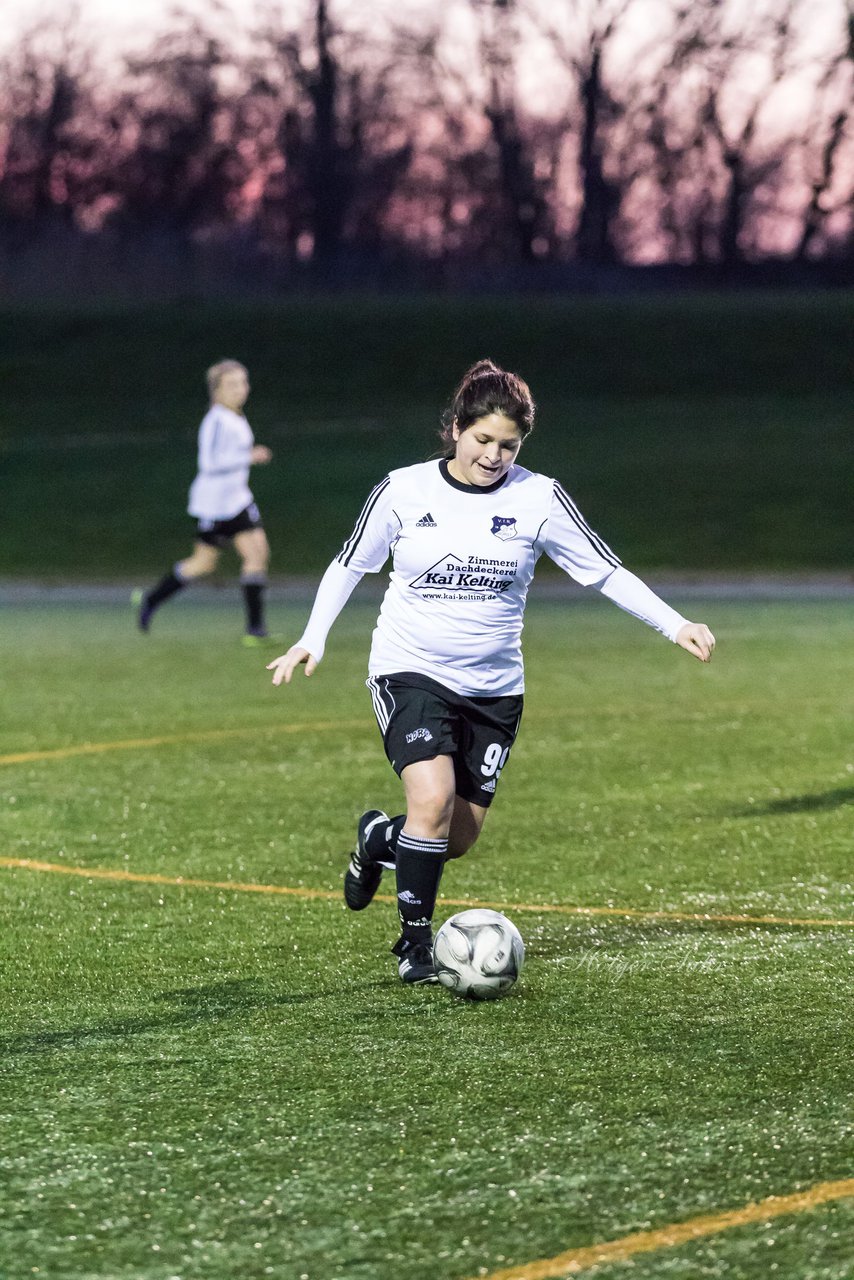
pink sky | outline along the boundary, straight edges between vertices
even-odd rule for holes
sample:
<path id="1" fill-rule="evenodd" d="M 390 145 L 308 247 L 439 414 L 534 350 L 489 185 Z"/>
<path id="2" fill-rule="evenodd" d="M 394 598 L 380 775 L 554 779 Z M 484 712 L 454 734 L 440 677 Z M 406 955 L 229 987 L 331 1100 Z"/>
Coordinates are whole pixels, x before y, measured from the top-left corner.
<path id="1" fill-rule="evenodd" d="M 0 31 L 0 52 L 39 21 L 65 23 L 76 13 L 82 35 L 93 44 L 107 63 L 121 55 L 141 52 L 157 33 L 175 25 L 175 10 L 208 20 L 219 34 L 226 30 L 232 14 L 236 40 L 278 12 L 289 19 L 310 14 L 313 0 L 179 0 L 127 0 L 123 6 L 114 0 L 2 0 L 5 21 Z M 380 39 L 389 20 L 416 28 L 434 21 L 437 13 L 451 14 L 452 38 L 444 43 L 443 61 L 454 68 L 460 86 L 478 76 L 477 41 L 467 0 L 431 0 L 330 0 L 331 14 L 344 25 L 363 30 L 369 26 Z M 518 67 L 522 97 L 538 115 L 559 118 L 570 96 L 570 80 L 529 26 L 525 32 Z M 673 8 L 674 0 L 635 0 L 620 31 L 610 72 L 619 78 L 619 61 L 636 59 L 638 48 L 648 48 Z M 803 53 L 837 46 L 842 34 L 843 0 L 806 0 L 800 14 L 804 23 Z M 770 94 L 764 106 L 764 127 L 782 134 L 802 116 L 809 95 L 792 80 Z M 538 0 L 535 7 L 551 22 L 571 31 L 572 14 L 578 16 L 583 34 L 585 11 L 607 8 L 607 0 Z M 781 10 L 783 0 L 729 0 L 730 23 L 737 32 L 748 2 L 751 16 L 759 9 Z M 737 84 L 728 105 L 736 122 L 742 113 Z M 747 82 L 746 105 L 754 98 L 755 86 Z M 789 234 L 797 235 L 798 219 L 796 215 Z M 761 66 L 756 68 L 759 81 L 765 79 Z"/>
<path id="2" fill-rule="evenodd" d="M 78 13 L 81 28 L 105 54 L 140 51 L 155 33 L 173 24 L 175 9 L 210 20 L 220 31 L 232 13 L 236 34 L 253 28 L 261 16 L 277 12 L 289 15 L 304 15 L 311 11 L 311 0 L 177 0 L 128 0 L 122 5 L 113 0 L 2 0 L 4 22 L 0 31 L 0 50 L 9 46 L 23 32 L 41 20 L 63 22 Z M 366 22 L 380 34 L 387 18 L 418 27 L 420 18 L 434 20 L 437 10 L 434 0 L 329 0 L 333 17 L 364 29 Z M 623 25 L 625 39 L 620 41 L 629 58 L 639 43 L 646 43 L 672 7 L 674 0 L 635 0 Z M 530 29 L 525 44 L 528 56 L 519 60 L 525 96 L 541 110 L 560 88 L 551 78 L 536 39 L 530 39 Z M 805 43 L 819 48 L 838 41 L 843 0 L 809 0 Z M 539 10 L 558 26 L 562 15 L 580 14 L 600 4 L 602 0 L 539 0 Z M 471 32 L 466 0 L 444 1 L 442 8 L 452 12 L 455 31 L 463 37 L 461 44 L 471 46 L 465 36 Z M 730 0 L 729 8 L 737 30 L 737 18 L 747 0 Z M 783 0 L 751 0 L 751 8 L 780 7 Z"/>
<path id="3" fill-rule="evenodd" d="M 84 30 L 98 31 L 99 41 L 121 48 L 133 47 L 145 40 L 150 33 L 169 25 L 169 16 L 177 9 L 199 16 L 233 13 L 238 27 L 248 27 L 259 12 L 305 13 L 306 5 L 299 0 L 218 0 L 179 0 L 128 0 L 123 6 L 114 0 L 15 0 L 2 0 L 4 21 L 0 39 L 4 45 L 41 18 L 66 20 L 74 10 L 79 13 Z M 380 17 L 390 13 L 411 12 L 415 14 L 426 7 L 420 0 L 349 0 L 333 0 L 333 13 L 343 17 L 349 8 L 364 13 L 369 10 Z"/>

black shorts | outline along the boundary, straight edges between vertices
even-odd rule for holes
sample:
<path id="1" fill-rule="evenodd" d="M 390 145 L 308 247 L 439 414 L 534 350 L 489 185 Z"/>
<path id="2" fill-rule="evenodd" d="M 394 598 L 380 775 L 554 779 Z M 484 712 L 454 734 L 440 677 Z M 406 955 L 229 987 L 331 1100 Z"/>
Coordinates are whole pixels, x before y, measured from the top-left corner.
<path id="1" fill-rule="evenodd" d="M 248 530 L 264 528 L 257 505 L 253 502 L 237 515 L 227 520 L 200 519 L 197 523 L 197 537 L 199 541 L 218 548 L 225 546 L 235 535 Z"/>
<path id="2" fill-rule="evenodd" d="M 456 778 L 456 793 L 463 799 L 488 807 L 493 799 L 497 783 L 517 734 L 523 707 L 523 695 L 477 697 L 458 694 L 426 676 L 415 673 L 402 672 L 369 678 L 367 685 L 370 690 L 387 757 L 398 775 L 409 764 L 443 755 L 452 756 Z"/>

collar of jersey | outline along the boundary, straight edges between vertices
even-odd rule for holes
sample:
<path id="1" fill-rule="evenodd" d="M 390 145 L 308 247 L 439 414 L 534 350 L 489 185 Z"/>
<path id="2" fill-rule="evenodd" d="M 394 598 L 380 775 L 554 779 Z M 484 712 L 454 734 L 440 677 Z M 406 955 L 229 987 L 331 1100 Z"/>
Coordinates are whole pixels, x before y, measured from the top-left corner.
<path id="1" fill-rule="evenodd" d="M 488 486 L 469 485 L 459 481 L 450 474 L 448 468 L 448 459 L 443 458 L 439 462 L 440 473 L 445 481 L 454 488 L 468 494 L 489 494 L 493 493 L 503 486 L 509 477 L 509 471 L 492 484 Z"/>

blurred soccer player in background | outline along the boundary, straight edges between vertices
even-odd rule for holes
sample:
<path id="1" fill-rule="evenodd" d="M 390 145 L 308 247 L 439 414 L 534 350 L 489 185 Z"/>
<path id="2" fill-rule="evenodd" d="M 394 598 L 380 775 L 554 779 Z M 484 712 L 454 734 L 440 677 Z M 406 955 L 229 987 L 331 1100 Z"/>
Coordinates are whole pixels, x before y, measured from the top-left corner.
<path id="1" fill-rule="evenodd" d="M 222 548 L 232 542 L 241 560 L 240 580 L 245 604 L 245 645 L 262 644 L 267 636 L 264 612 L 264 597 L 269 559 L 269 544 L 248 482 L 250 466 L 269 463 L 273 455 L 268 446 L 257 444 L 243 410 L 250 391 L 247 369 L 236 360 L 222 360 L 208 369 L 206 376 L 211 405 L 200 426 L 198 438 L 198 470 L 189 492 L 188 512 L 197 520 L 197 538 L 191 555 L 175 564 L 154 587 L 143 593 L 135 593 L 134 601 L 138 606 L 138 624 L 143 633 L 149 630 L 153 615 L 162 604 L 194 580 L 208 575 L 216 569 Z"/>

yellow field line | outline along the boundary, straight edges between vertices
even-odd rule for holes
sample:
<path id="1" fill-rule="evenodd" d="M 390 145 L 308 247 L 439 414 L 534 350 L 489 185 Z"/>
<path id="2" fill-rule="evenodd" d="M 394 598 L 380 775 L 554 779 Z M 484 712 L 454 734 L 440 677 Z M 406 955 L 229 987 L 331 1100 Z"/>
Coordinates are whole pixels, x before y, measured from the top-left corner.
<path id="1" fill-rule="evenodd" d="M 440 901 L 443 906 L 466 908 L 488 908 L 509 912 L 523 912 L 588 917 L 623 918 L 671 922 L 716 923 L 743 925 L 772 925 L 794 927 L 854 927 L 854 920 L 820 918 L 816 919 L 766 915 L 695 913 L 615 907 L 591 907 L 568 904 L 534 903 L 505 903 L 472 899 L 442 897 Z M 0 867 L 69 875 L 83 878 L 255 893 L 298 897 L 310 900 L 340 900 L 340 890 L 326 890 L 314 888 L 214 880 L 129 871 L 121 868 L 87 867 L 53 863 L 32 859 L 0 856 Z M 391 895 L 377 894 L 375 900 L 394 904 L 397 900 Z"/>
<path id="2" fill-rule="evenodd" d="M 759 1202 L 752 1202 L 740 1209 L 700 1216 L 655 1230 L 637 1232 L 608 1242 L 566 1251 L 554 1257 L 496 1271 L 478 1280 L 561 1280 L 597 1266 L 627 1261 L 639 1254 L 670 1248 L 744 1225 L 771 1220 L 778 1217 L 810 1211 L 823 1204 L 854 1196 L 854 1177 L 843 1180 L 820 1183 L 804 1191 L 782 1196 L 771 1196 Z"/>
<path id="3" fill-rule="evenodd" d="M 85 878 L 138 883 L 145 883 L 176 887 L 185 887 L 271 894 L 317 899 L 338 900 L 341 896 L 340 891 L 321 890 L 309 888 L 210 880 L 187 877 L 171 877 L 155 873 L 138 873 L 127 870 L 57 864 L 31 859 L 0 857 L 0 867 L 17 868 L 40 872 L 56 873 Z"/>
<path id="4" fill-rule="evenodd" d="M 62 759 L 120 751 L 151 748 L 183 743 L 226 740 L 248 736 L 284 733 L 289 734 L 340 729 L 346 730 L 371 729 L 375 722 L 369 718 L 319 720 L 296 723 L 277 723 L 212 730 L 200 730 L 142 738 L 73 744 L 65 747 L 0 754 L 0 767 L 50 760 Z M 526 715 L 526 722 L 557 719 L 557 713 L 542 712 Z"/>
<path id="5" fill-rule="evenodd" d="M 273 732 L 290 734 L 338 729 L 370 728 L 369 720 L 354 720 L 333 720 L 278 724 L 215 730 L 192 731 L 180 734 L 94 743 L 84 743 L 61 748 L 14 753 L 0 756 L 0 766 L 105 753 L 115 751 L 142 749 L 178 743 L 224 740 L 257 734 L 263 736 Z"/>

